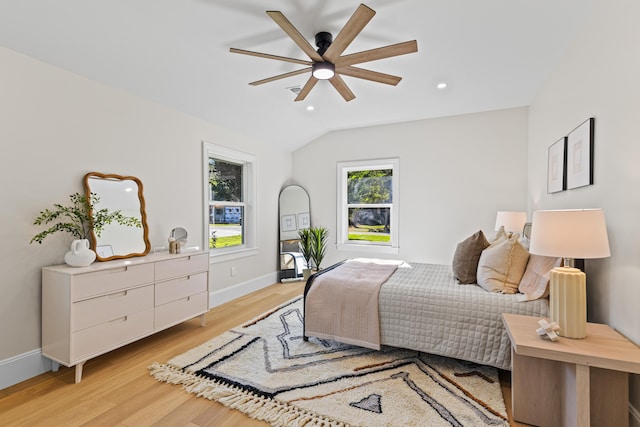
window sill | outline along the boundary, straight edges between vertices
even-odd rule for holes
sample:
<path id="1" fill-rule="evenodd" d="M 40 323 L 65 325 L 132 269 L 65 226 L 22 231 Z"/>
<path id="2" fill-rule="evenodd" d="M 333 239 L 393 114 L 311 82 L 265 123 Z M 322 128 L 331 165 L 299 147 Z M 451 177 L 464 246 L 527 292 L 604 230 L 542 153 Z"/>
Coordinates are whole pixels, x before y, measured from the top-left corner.
<path id="1" fill-rule="evenodd" d="M 210 251 L 210 263 L 215 263 L 224 262 L 232 260 L 246 257 L 255 256 L 259 253 L 257 248 L 244 248 L 242 249 L 228 251 L 217 253 Z"/>
<path id="2" fill-rule="evenodd" d="M 389 254 L 399 254 L 399 248 L 390 246 L 371 245 L 357 244 L 337 244 L 337 250 L 341 251 L 362 252 L 368 253 Z"/>

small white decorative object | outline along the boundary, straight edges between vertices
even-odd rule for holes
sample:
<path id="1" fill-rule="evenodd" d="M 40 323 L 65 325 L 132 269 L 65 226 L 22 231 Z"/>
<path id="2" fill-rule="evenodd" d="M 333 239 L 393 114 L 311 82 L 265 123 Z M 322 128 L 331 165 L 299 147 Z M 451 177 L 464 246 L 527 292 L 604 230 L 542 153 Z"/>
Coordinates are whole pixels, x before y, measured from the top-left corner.
<path id="1" fill-rule="evenodd" d="M 67 264 L 73 267 L 84 267 L 88 266 L 95 261 L 96 257 L 96 253 L 90 249 L 90 245 L 88 239 L 76 239 L 71 244 L 71 250 L 65 254 L 64 259 Z"/>
<path id="2" fill-rule="evenodd" d="M 557 322 L 553 322 L 549 323 L 544 319 L 537 321 L 541 327 L 536 330 L 537 333 L 544 338 L 548 338 L 552 341 L 558 341 L 558 336 L 557 332 L 561 329 Z"/>

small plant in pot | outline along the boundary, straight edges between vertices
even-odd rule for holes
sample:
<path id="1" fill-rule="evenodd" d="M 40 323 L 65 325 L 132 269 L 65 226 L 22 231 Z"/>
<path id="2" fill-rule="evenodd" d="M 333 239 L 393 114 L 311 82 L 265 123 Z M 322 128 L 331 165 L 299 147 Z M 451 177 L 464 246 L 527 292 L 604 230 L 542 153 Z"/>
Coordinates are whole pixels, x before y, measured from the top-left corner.
<path id="1" fill-rule="evenodd" d="M 324 258 L 326 250 L 326 246 L 328 235 L 328 231 L 325 227 L 319 226 L 317 227 L 311 227 L 310 229 L 312 244 L 311 257 L 316 269 L 320 271 L 321 263 Z"/>
<path id="2" fill-rule="evenodd" d="M 91 264 L 95 259 L 95 252 L 89 250 L 89 238 L 93 232 L 98 238 L 105 226 L 114 222 L 121 225 L 137 227 L 142 227 L 141 219 L 134 217 L 128 217 L 123 215 L 120 210 L 111 212 L 107 209 L 102 209 L 92 212 L 92 207 L 99 202 L 99 197 L 92 192 L 89 198 L 85 195 L 75 193 L 70 196 L 71 205 L 65 206 L 58 204 L 54 204 L 54 210 L 46 209 L 40 212 L 34 221 L 34 225 L 46 225 L 50 227 L 37 234 L 31 239 L 30 243 L 36 242 L 41 244 L 47 236 L 60 232 L 70 233 L 75 239 L 71 245 L 71 251 L 65 255 L 65 262 L 72 266 L 85 266 Z M 76 253 L 80 253 L 81 260 L 77 260 Z"/>
<path id="3" fill-rule="evenodd" d="M 311 273 L 312 246 L 312 237 L 311 232 L 309 228 L 299 230 L 298 234 L 300 251 L 305 261 L 305 268 L 303 268 L 303 273 L 304 281 L 308 279 Z"/>

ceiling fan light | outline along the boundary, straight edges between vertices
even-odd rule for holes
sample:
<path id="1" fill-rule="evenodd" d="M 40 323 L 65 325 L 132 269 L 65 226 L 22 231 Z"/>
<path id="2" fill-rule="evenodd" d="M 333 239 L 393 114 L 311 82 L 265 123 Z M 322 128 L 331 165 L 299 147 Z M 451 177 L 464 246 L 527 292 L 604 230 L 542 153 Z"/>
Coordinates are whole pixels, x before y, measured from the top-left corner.
<path id="1" fill-rule="evenodd" d="M 316 78 L 321 80 L 325 80 L 330 79 L 335 76 L 335 65 L 331 63 L 327 62 L 317 62 L 312 64 L 312 75 Z"/>

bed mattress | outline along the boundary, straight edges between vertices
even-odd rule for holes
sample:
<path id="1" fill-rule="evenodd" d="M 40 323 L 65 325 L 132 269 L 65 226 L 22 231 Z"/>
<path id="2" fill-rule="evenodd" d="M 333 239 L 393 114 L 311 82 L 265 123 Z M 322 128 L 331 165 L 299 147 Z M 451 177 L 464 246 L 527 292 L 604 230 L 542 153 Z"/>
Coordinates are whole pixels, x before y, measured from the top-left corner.
<path id="1" fill-rule="evenodd" d="M 515 295 L 488 292 L 478 285 L 458 285 L 449 265 L 404 263 L 379 290 L 379 310 L 381 341 L 383 345 L 406 348 L 465 360 L 509 370 L 511 366 L 510 342 L 502 322 L 501 313 L 510 313 L 540 317 L 548 317 L 548 299 L 519 302 Z"/>

